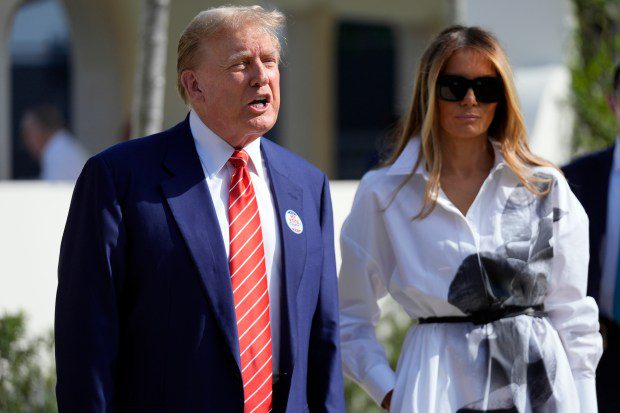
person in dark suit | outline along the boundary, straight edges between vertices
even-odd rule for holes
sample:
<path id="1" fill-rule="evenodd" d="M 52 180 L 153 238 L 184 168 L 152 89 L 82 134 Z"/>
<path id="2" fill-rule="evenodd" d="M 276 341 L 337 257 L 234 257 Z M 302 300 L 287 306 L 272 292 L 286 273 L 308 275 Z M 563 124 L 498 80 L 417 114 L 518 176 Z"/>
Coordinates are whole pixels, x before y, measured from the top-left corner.
<path id="1" fill-rule="evenodd" d="M 572 189 L 589 216 L 589 238 L 590 252 L 588 294 L 596 299 L 599 306 L 601 329 L 604 341 L 604 352 L 597 369 L 597 394 L 600 412 L 620 412 L 620 393 L 614 391 L 620 366 L 620 192 L 620 138 L 616 138 L 615 144 L 605 149 L 577 158 L 562 169 Z M 620 65 L 615 68 L 613 84 L 613 92 L 608 99 L 610 107 L 614 114 L 620 128 Z"/>
<path id="2" fill-rule="evenodd" d="M 279 83 L 280 46 L 277 35 L 285 22 L 282 13 L 255 7 L 218 7 L 197 14 L 182 35 L 178 47 L 178 90 L 192 110 L 184 121 L 161 133 L 116 145 L 88 160 L 75 188 L 61 246 L 55 322 L 58 412 L 88 412 L 344 412 L 344 400 L 339 344 L 337 286 L 334 257 L 332 212 L 328 182 L 324 174 L 304 160 L 262 137 L 276 122 L 280 102 Z"/>

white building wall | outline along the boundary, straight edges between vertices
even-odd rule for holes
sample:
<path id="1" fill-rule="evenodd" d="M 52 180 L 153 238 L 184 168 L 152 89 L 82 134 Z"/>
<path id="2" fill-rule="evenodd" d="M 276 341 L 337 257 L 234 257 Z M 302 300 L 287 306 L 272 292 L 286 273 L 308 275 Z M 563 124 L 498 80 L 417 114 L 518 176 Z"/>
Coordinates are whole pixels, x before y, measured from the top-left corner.
<path id="1" fill-rule="evenodd" d="M 28 320 L 28 326 L 31 332 L 41 333 L 52 327 L 57 280 L 56 273 L 60 242 L 69 206 L 73 186 L 68 183 L 56 184 L 33 182 L 22 183 L 6 181 L 0 183 L 0 314 L 9 311 L 25 310 Z"/>
<path id="2" fill-rule="evenodd" d="M 514 74 L 530 140 L 530 146 L 534 152 L 558 164 L 562 164 L 569 160 L 571 147 L 573 115 L 570 105 L 570 75 L 568 64 L 571 51 L 571 41 L 574 25 L 573 11 L 569 0 L 455 0 L 459 5 L 457 19 L 464 24 L 480 26 L 493 32 L 501 42 L 509 57 Z"/>
<path id="3" fill-rule="evenodd" d="M 573 25 L 572 9 L 569 0 L 465 0 L 465 6 L 461 18 L 467 25 L 477 25 L 490 30 L 499 38 L 509 55 L 511 64 L 515 67 L 543 65 L 551 63 L 565 63 L 568 57 L 567 53 L 570 49 L 571 32 Z"/>
<path id="4" fill-rule="evenodd" d="M 60 244 L 74 185 L 67 183 L 54 184 L 38 182 L 0 182 L 0 314 L 24 310 L 28 320 L 29 334 L 41 334 L 53 328 L 55 296 L 57 284 L 57 269 Z M 337 181 L 331 183 L 331 191 L 334 210 L 335 235 L 338 267 L 340 261 L 339 246 L 339 233 L 343 222 L 350 210 L 357 185 L 357 181 Z"/>

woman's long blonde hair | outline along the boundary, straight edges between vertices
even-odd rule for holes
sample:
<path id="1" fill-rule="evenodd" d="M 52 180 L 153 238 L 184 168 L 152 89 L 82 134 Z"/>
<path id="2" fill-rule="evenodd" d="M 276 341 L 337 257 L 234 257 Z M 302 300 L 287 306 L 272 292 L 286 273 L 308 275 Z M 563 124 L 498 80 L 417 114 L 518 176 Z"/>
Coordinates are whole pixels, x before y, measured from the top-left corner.
<path id="1" fill-rule="evenodd" d="M 434 209 L 440 186 L 440 176 L 442 161 L 439 138 L 438 105 L 436 97 L 436 82 L 448 60 L 456 51 L 465 48 L 475 49 L 491 61 L 503 83 L 504 97 L 499 103 L 488 132 L 492 138 L 500 143 L 502 153 L 507 164 L 527 189 L 538 196 L 548 193 L 550 185 L 540 185 L 550 180 L 532 174 L 531 166 L 550 166 L 556 168 L 553 164 L 533 154 L 529 148 L 524 120 L 519 105 L 512 74 L 506 54 L 495 37 L 490 33 L 478 27 L 467 27 L 455 25 L 442 31 L 433 41 L 423 55 L 419 66 L 412 103 L 394 137 L 392 152 L 382 166 L 392 165 L 400 155 L 411 138 L 419 136 L 421 140 L 421 150 L 412 171 L 395 192 L 394 196 L 416 172 L 424 158 L 426 162 L 424 166 L 429 172 L 429 179 L 425 189 L 424 204 L 416 219 L 426 217 Z"/>

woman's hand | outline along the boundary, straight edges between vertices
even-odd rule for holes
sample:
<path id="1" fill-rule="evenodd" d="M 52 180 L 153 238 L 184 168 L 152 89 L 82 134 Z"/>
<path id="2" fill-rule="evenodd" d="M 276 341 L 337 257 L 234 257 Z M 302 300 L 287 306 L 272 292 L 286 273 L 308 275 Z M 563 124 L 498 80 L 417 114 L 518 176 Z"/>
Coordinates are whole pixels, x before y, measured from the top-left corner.
<path id="1" fill-rule="evenodd" d="M 390 390 L 386 395 L 383 400 L 381 404 L 381 407 L 385 409 L 385 410 L 389 412 L 390 411 L 391 397 L 392 399 L 393 390 Z"/>

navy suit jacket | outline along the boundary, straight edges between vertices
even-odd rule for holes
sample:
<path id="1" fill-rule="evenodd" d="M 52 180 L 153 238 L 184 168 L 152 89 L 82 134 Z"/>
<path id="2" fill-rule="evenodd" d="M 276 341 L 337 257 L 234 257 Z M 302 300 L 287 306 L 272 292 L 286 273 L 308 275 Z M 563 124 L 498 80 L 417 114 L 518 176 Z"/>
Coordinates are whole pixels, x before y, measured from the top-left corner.
<path id="1" fill-rule="evenodd" d="M 579 158 L 562 168 L 573 192 L 584 207 L 589 219 L 589 235 L 590 255 L 588 281 L 588 295 L 598 300 L 602 267 L 602 256 L 603 238 L 606 232 L 607 218 L 608 188 L 613 158 L 614 146 Z"/>
<path id="2" fill-rule="evenodd" d="M 181 412 L 243 412 L 243 394 L 236 323 L 228 264 L 220 229 L 187 119 L 171 129 L 152 136 L 117 145 L 88 160 L 76 185 L 61 246 L 55 324 L 58 405 L 60 413 Z M 344 411 L 343 387 L 339 348 L 337 282 L 333 249 L 332 211 L 327 177 L 306 161 L 264 138 L 261 147 L 267 167 L 279 220 L 282 254 L 280 373 L 274 377 L 274 412 Z M 294 210 L 304 223 L 301 235 L 291 231 L 283 220 L 287 210 Z"/>

